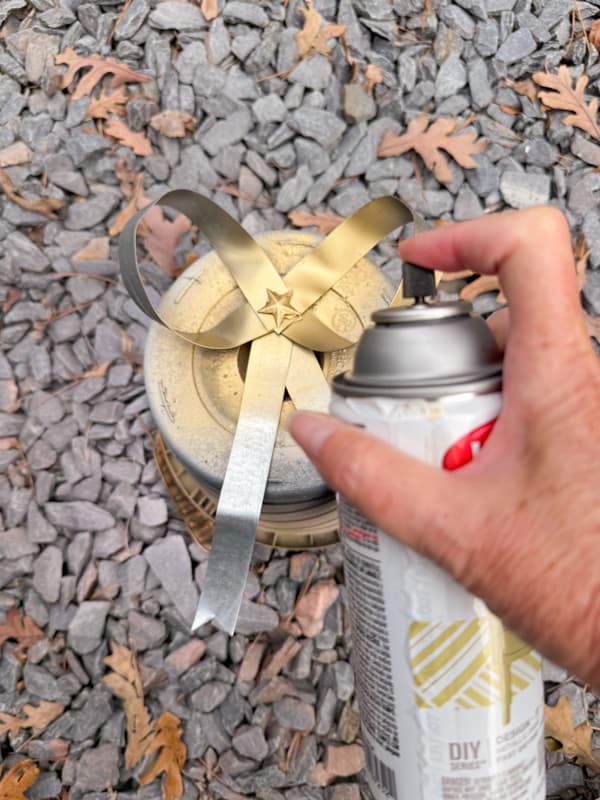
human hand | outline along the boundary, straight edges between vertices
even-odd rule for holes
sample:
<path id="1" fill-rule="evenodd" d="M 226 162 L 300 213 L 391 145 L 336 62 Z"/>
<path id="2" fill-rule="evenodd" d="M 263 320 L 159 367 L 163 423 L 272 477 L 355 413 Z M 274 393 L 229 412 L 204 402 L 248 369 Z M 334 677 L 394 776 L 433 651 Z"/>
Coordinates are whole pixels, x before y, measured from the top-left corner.
<path id="1" fill-rule="evenodd" d="M 330 485 L 383 530 L 435 561 L 478 597 L 512 629 L 549 658 L 561 664 L 595 686 L 600 686 L 600 437 L 600 366 L 583 323 L 569 230 L 563 214 L 549 207 L 507 212 L 423 233 L 401 245 L 399 254 L 408 262 L 448 271 L 467 269 L 486 274 L 497 274 L 510 306 L 510 326 L 504 311 L 491 324 L 505 351 L 503 408 L 494 429 L 477 458 L 456 472 L 446 472 L 413 459 L 386 443 L 331 416 L 300 412 L 294 416 L 289 429 Z"/>

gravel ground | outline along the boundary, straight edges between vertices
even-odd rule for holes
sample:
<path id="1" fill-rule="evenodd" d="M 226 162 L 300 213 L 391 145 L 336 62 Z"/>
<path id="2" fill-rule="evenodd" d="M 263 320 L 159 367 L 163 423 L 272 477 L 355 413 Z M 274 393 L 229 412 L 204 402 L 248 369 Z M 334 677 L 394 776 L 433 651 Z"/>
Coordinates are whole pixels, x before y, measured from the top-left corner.
<path id="1" fill-rule="evenodd" d="M 94 238 L 104 238 L 125 203 L 115 168 L 124 161 L 143 175 L 146 194 L 153 198 L 169 188 L 191 187 L 212 197 L 253 233 L 286 227 L 292 209 L 348 215 L 370 198 L 398 192 L 431 219 L 466 219 L 497 209 L 549 202 L 565 210 L 574 233 L 584 232 L 591 251 L 585 299 L 590 312 L 600 314 L 600 173 L 600 146 L 505 83 L 563 63 L 590 77 L 589 95 L 596 96 L 600 62 L 573 28 L 572 0 L 342 0 L 314 0 L 325 19 L 347 25 L 347 43 L 362 75 L 367 63 L 383 68 L 383 80 L 370 96 L 359 81 L 348 89 L 353 74 L 339 45 L 296 65 L 301 2 L 218 0 L 218 16 L 208 23 L 196 4 L 169 0 L 132 0 L 124 14 L 121 0 L 1 0 L 0 13 L 0 164 L 22 197 L 63 199 L 64 215 L 52 221 L 0 194 L 0 302 L 5 305 L 0 331 L 0 442 L 17 438 L 19 447 L 0 448 L 0 620 L 15 605 L 28 614 L 49 638 L 32 647 L 25 662 L 8 642 L 0 666 L 0 710 L 11 712 L 42 699 L 61 703 L 66 710 L 39 738 L 0 738 L 0 755 L 9 767 L 17 750 L 37 760 L 43 772 L 28 795 L 33 800 L 57 797 L 65 786 L 71 798 L 160 797 L 159 781 L 139 788 L 123 757 L 125 737 L 122 706 L 101 683 L 110 641 L 136 647 L 152 716 L 169 709 L 182 720 L 187 751 L 184 798 L 252 796 L 266 800 L 358 800 L 354 774 L 361 764 L 356 710 L 339 546 L 317 553 L 286 554 L 258 547 L 240 628 L 232 639 L 208 626 L 191 638 L 184 621 L 202 583 L 207 554 L 189 542 L 152 461 L 149 415 L 140 365 L 147 323 L 119 283 L 114 244 L 90 261 L 76 255 Z M 134 86 L 124 120 L 137 132 L 160 110 L 188 111 L 199 122 L 194 132 L 179 140 L 149 131 L 153 154 L 142 157 L 96 133 L 86 112 L 90 97 L 70 99 L 53 59 L 68 47 L 83 55 L 112 56 L 151 78 Z M 442 186 L 412 154 L 380 160 L 376 147 L 387 129 L 401 130 L 420 112 L 463 118 L 490 143 L 474 169 L 462 170 L 452 161 L 453 182 Z M 281 624 L 309 579 L 330 598 L 321 632 L 289 641 Z M 550 755 L 548 796 L 592 800 L 600 791 L 584 768 Z M 600 722 L 598 699 L 560 669 L 545 665 L 550 701 L 565 693 L 573 702 L 575 721 Z M 340 747 L 340 777 L 328 788 L 317 785 L 312 774 L 332 744 Z M 376 257 L 391 275 L 399 274 L 392 246 L 382 246 Z M 578 11 L 588 27 L 600 3 L 579 1 Z M 53 758 L 52 742 L 66 740 L 69 754 Z M 169 283 L 157 269 L 149 278 L 159 292 Z"/>

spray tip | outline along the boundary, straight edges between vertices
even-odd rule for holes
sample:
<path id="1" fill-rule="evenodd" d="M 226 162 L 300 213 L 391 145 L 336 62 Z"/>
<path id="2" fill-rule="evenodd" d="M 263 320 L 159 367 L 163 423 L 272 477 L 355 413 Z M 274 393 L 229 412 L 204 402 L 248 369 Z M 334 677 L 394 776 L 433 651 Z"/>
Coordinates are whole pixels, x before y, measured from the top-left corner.
<path id="1" fill-rule="evenodd" d="M 433 297 L 436 293 L 435 276 L 432 270 L 405 262 L 403 266 L 403 294 L 405 298 L 414 298 L 416 305 L 425 303 L 426 298 Z"/>

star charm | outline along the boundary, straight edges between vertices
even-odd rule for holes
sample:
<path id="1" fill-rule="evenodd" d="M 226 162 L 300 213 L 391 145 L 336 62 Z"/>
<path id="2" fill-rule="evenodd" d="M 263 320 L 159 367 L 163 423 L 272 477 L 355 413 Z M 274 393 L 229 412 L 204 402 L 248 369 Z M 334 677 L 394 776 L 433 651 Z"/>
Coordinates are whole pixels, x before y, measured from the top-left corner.
<path id="1" fill-rule="evenodd" d="M 293 290 L 288 291 L 280 294 L 267 288 L 268 301 L 262 308 L 258 309 L 258 313 L 271 314 L 275 322 L 275 331 L 281 334 L 283 323 L 287 320 L 299 319 L 302 315 L 292 306 L 291 301 Z"/>

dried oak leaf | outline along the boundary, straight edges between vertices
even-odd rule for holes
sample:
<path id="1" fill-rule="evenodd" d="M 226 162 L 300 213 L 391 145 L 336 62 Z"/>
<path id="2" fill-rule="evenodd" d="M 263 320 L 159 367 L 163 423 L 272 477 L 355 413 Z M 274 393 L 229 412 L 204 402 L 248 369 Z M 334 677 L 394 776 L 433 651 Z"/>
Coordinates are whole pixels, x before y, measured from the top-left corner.
<path id="1" fill-rule="evenodd" d="M 141 785 L 149 784 L 163 772 L 165 776 L 162 785 L 163 800 L 179 800 L 183 794 L 182 769 L 185 763 L 187 754 L 186 747 L 181 738 L 180 720 L 169 712 L 163 711 L 155 726 L 155 736 L 148 744 L 145 754 L 149 755 L 156 752 L 157 756 L 151 766 L 139 779 Z"/>
<path id="2" fill-rule="evenodd" d="M 110 243 L 109 237 L 97 237 L 90 240 L 88 244 L 74 254 L 70 259 L 75 262 L 82 261 L 89 261 L 108 260 L 110 253 L 109 247 Z"/>
<path id="3" fill-rule="evenodd" d="M 127 727 L 127 744 L 125 754 L 126 767 L 130 768 L 139 762 L 146 753 L 149 745 L 154 736 L 154 726 L 144 702 L 142 682 L 136 657 L 130 650 L 113 642 L 112 647 L 112 654 L 104 659 L 105 664 L 113 671 L 104 677 L 103 681 L 108 688 L 123 701 Z"/>
<path id="4" fill-rule="evenodd" d="M 573 249 L 578 285 L 579 289 L 582 289 L 586 280 L 586 272 L 590 251 L 584 234 L 581 231 L 577 236 L 574 242 Z"/>
<path id="5" fill-rule="evenodd" d="M 344 218 L 328 212 L 316 213 L 314 214 L 306 212 L 291 212 L 288 216 L 291 223 L 298 227 L 316 227 L 319 234 L 325 235 L 329 233 L 341 223 L 344 221 Z"/>
<path id="6" fill-rule="evenodd" d="M 329 43 L 331 39 L 339 38 L 345 50 L 347 59 L 352 65 L 353 61 L 349 55 L 345 37 L 347 26 L 343 24 L 336 24 L 324 21 L 320 13 L 314 8 L 313 0 L 306 0 L 306 8 L 297 9 L 304 17 L 303 27 L 295 36 L 300 59 L 318 53 L 329 56 L 331 52 L 331 47 Z"/>
<path id="7" fill-rule="evenodd" d="M 587 766 L 596 771 L 600 771 L 600 760 L 593 755 L 591 748 L 592 729 L 589 723 L 585 722 L 575 727 L 573 723 L 572 707 L 569 698 L 562 695 L 555 707 L 545 706 L 545 728 L 546 736 L 550 736 L 562 745 L 561 750 L 565 755 L 576 758 L 578 762 Z"/>
<path id="8" fill-rule="evenodd" d="M 174 275 L 177 270 L 177 266 L 175 262 L 175 251 L 179 241 L 192 227 L 190 220 L 185 216 L 180 214 L 172 221 L 166 218 L 159 206 L 153 206 L 146 214 L 143 220 L 142 239 L 148 254 L 157 265 L 169 275 Z"/>
<path id="9" fill-rule="evenodd" d="M 152 202 L 144 193 L 144 177 L 141 173 L 133 177 L 135 181 L 131 194 L 128 194 L 129 188 L 123 190 L 125 195 L 129 199 L 129 203 L 119 212 L 113 224 L 108 230 L 110 236 L 117 236 L 123 229 L 129 220 L 140 210 Z"/>
<path id="10" fill-rule="evenodd" d="M 367 93 L 371 95 L 373 92 L 374 86 L 383 82 L 384 78 L 384 70 L 379 66 L 370 63 L 366 66 L 364 77 L 364 88 Z"/>
<path id="11" fill-rule="evenodd" d="M 13 765 L 0 779 L 0 800 L 27 800 L 25 793 L 35 782 L 39 773 L 38 767 L 29 759 L 24 759 Z M 0 764 L 0 773 L 3 767 Z"/>
<path id="12" fill-rule="evenodd" d="M 119 116 L 124 116 L 126 112 L 124 106 L 128 99 L 128 95 L 126 87 L 122 86 L 110 93 L 102 89 L 98 98 L 92 98 L 89 104 L 85 115 L 92 118 L 109 120 L 109 114 L 115 114 Z"/>
<path id="13" fill-rule="evenodd" d="M 152 155 L 152 150 L 151 143 L 143 132 L 134 132 L 122 121 L 111 117 L 108 121 L 105 127 L 105 135 L 109 136 L 116 139 L 121 143 L 131 148 L 136 155 L 145 156 Z"/>
<path id="14" fill-rule="evenodd" d="M 538 92 L 538 96 L 541 102 L 550 109 L 562 110 L 571 112 L 562 119 L 562 123 L 582 129 L 596 139 L 600 139 L 600 129 L 597 124 L 598 98 L 593 98 L 586 104 L 585 97 L 585 90 L 589 80 L 588 76 L 584 74 L 580 76 L 573 88 L 569 67 L 561 64 L 556 75 L 546 72 L 538 72 L 533 75 L 533 79 L 538 85 L 552 91 Z"/>
<path id="15" fill-rule="evenodd" d="M 15 187 L 12 181 L 3 169 L 0 169 L 0 186 L 10 200 L 24 209 L 41 214 L 50 219 L 57 219 L 57 211 L 64 207 L 63 201 L 57 198 L 51 197 L 42 197 L 32 200 L 28 200 L 20 196 Z"/>
<path id="16" fill-rule="evenodd" d="M 30 617 L 25 615 L 22 619 L 17 608 L 11 608 L 7 614 L 5 623 L 0 625 L 0 648 L 7 640 L 13 640 L 17 642 L 16 652 L 22 651 L 30 647 L 37 642 L 45 638 L 45 634 L 33 621 Z"/>
<path id="17" fill-rule="evenodd" d="M 195 129 L 197 123 L 195 118 L 190 113 L 173 110 L 165 110 L 151 117 L 150 122 L 150 126 L 162 135 L 173 138 L 183 138 Z"/>
<path id="18" fill-rule="evenodd" d="M 596 19 L 592 24 L 588 32 L 588 38 L 590 43 L 598 50 L 600 50 L 600 19 Z"/>
<path id="19" fill-rule="evenodd" d="M 218 0 L 202 0 L 200 8 L 203 15 L 206 20 L 209 21 L 217 17 L 218 13 Z"/>
<path id="20" fill-rule="evenodd" d="M 532 102 L 536 102 L 538 95 L 538 90 L 532 80 L 528 79 L 520 81 L 515 81 L 508 79 L 504 81 L 508 87 L 512 88 L 516 93 L 527 97 Z"/>
<path id="21" fill-rule="evenodd" d="M 65 708 L 61 704 L 40 699 L 40 703 L 37 707 L 30 704 L 25 704 L 21 712 L 25 714 L 25 718 L 20 718 L 0 711 L 0 736 L 8 732 L 12 737 L 16 736 L 21 729 L 28 728 L 36 735 L 45 730 L 48 725 L 60 716 L 63 712 Z"/>
<path id="22" fill-rule="evenodd" d="M 384 157 L 401 155 L 412 149 L 420 155 L 428 169 L 432 170 L 437 180 L 442 183 L 451 181 L 453 177 L 446 158 L 441 151 L 446 151 L 459 164 L 464 168 L 474 168 L 478 166 L 472 156 L 484 151 L 487 145 L 484 141 L 477 141 L 477 134 L 473 132 L 454 134 L 459 127 L 456 118 L 440 118 L 429 124 L 428 114 L 421 114 L 410 122 L 405 133 L 398 136 L 388 129 L 379 147 L 377 156 Z"/>
<path id="23" fill-rule="evenodd" d="M 98 55 L 94 55 L 86 57 L 77 55 L 70 47 L 55 57 L 55 64 L 66 64 L 68 68 L 62 79 L 62 89 L 69 88 L 79 70 L 86 68 L 91 68 L 81 79 L 71 97 L 76 100 L 88 95 L 105 75 L 113 74 L 108 86 L 112 88 L 128 83 L 149 81 L 149 77 L 133 70 L 127 65 L 110 58 L 104 58 Z"/>

